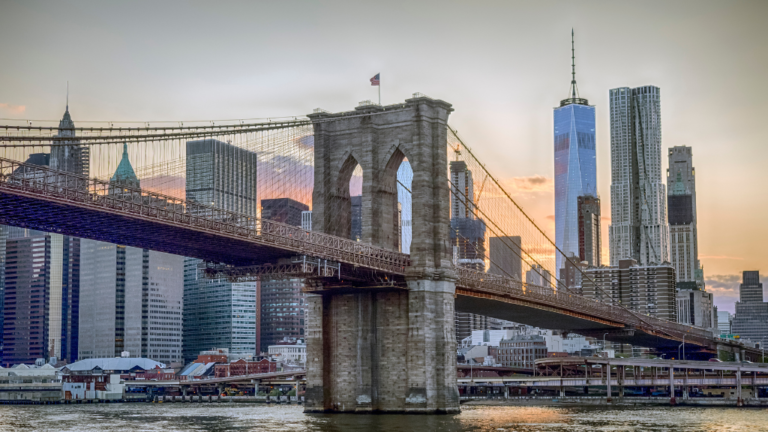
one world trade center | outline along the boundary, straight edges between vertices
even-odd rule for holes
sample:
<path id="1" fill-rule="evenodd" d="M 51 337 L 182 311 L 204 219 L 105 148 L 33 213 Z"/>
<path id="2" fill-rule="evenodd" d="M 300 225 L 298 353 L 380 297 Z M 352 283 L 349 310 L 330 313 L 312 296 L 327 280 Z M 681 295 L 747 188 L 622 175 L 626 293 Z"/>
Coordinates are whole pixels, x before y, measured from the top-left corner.
<path id="1" fill-rule="evenodd" d="M 568 98 L 561 101 L 560 106 L 554 109 L 555 224 L 556 234 L 556 246 L 567 256 L 574 255 L 579 257 L 579 217 L 578 200 L 579 196 L 588 196 L 597 197 L 596 180 L 595 119 L 595 107 L 589 105 L 588 100 L 579 97 L 575 76 L 575 57 L 572 30 L 572 79 Z M 558 273 L 564 266 L 564 257 L 560 252 L 556 252 L 556 263 Z"/>

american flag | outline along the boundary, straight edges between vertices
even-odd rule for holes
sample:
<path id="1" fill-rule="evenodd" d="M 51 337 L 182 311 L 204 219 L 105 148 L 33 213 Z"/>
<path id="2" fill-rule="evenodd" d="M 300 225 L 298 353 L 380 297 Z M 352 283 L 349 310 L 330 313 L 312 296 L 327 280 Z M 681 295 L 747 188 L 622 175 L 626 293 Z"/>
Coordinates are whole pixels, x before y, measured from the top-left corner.
<path id="1" fill-rule="evenodd" d="M 379 86 L 380 84 L 380 75 L 378 72 L 374 77 L 370 79 L 371 85 L 374 86 Z"/>

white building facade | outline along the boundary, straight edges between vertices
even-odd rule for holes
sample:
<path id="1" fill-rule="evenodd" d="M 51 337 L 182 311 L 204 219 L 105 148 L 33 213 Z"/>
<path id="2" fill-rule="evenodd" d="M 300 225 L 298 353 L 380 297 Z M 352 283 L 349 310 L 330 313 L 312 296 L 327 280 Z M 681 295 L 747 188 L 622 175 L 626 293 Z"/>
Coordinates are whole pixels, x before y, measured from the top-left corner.
<path id="1" fill-rule="evenodd" d="M 611 134 L 611 224 L 609 230 L 610 264 L 616 267 L 621 259 L 634 259 L 641 265 L 659 264 L 669 260 L 669 234 L 666 209 L 666 188 L 662 180 L 661 143 L 660 88 L 653 86 L 645 86 L 636 88 L 616 88 L 609 91 Z"/>

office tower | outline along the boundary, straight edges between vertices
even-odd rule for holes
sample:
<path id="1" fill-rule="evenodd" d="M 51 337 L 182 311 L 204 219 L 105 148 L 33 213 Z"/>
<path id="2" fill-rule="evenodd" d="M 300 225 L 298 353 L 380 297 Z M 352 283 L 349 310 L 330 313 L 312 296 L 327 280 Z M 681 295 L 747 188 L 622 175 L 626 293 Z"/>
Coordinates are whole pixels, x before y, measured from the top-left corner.
<path id="1" fill-rule="evenodd" d="M 558 290 L 562 287 L 573 293 L 582 294 L 582 284 L 584 272 L 589 266 L 586 261 L 582 261 L 579 257 L 571 253 L 564 261 L 564 267 L 560 271 L 560 276 Z"/>
<path id="2" fill-rule="evenodd" d="M 409 161 L 404 160 L 398 169 L 397 176 L 397 184 L 398 202 L 400 205 L 400 246 L 401 252 L 408 254 L 410 253 L 410 247 L 412 239 L 412 197 L 411 193 L 412 189 L 413 172 Z"/>
<path id="3" fill-rule="evenodd" d="M 726 311 L 717 311 L 717 327 L 719 335 L 724 336 L 732 334 L 732 327 L 733 315 Z"/>
<path id="4" fill-rule="evenodd" d="M 474 189 L 472 173 L 464 161 L 451 161 L 450 165 L 451 195 L 450 239 L 453 250 L 453 258 L 455 265 L 479 271 L 485 271 L 485 240 L 486 228 L 484 222 L 476 217 L 473 207 L 474 201 Z M 461 343 L 464 338 L 471 337 L 471 331 L 488 329 L 488 318 L 482 315 L 459 312 L 455 312 L 455 326 L 457 342 Z"/>
<path id="5" fill-rule="evenodd" d="M 633 258 L 620 261 L 618 266 L 590 268 L 585 271 L 586 276 L 582 282 L 583 295 L 605 303 L 620 304 L 642 314 L 671 321 L 676 321 L 676 303 L 675 272 L 673 267 L 668 264 L 640 266 Z"/>
<path id="6" fill-rule="evenodd" d="M 57 341 L 55 324 L 51 316 L 54 312 L 51 303 L 58 294 L 50 292 L 56 289 L 52 284 L 52 241 L 51 235 L 43 234 L 39 235 L 8 239 L 6 245 L 6 276 L 4 308 L 3 363 L 5 367 L 20 363 L 33 363 L 36 359 L 54 356 L 55 346 Z M 60 302 L 60 287 L 59 286 L 58 296 Z"/>
<path id="7" fill-rule="evenodd" d="M 740 301 L 735 303 L 735 313 L 732 323 L 732 333 L 740 336 L 741 339 L 747 339 L 753 342 L 759 343 L 762 348 L 768 341 L 768 303 L 763 301 L 763 285 L 760 281 L 759 271 L 743 271 L 743 281 L 740 287 Z"/>
<path id="8" fill-rule="evenodd" d="M 52 358 L 72 362 L 77 359 L 79 299 L 79 238 L 15 227 L 3 227 L 2 231 L 6 247 L 12 239 L 17 260 L 12 268 L 8 268 L 8 255 L 4 252 L 5 266 L 2 270 L 4 279 L 10 271 L 13 293 L 18 299 L 10 299 L 13 318 L 11 322 L 3 320 L 2 327 L 14 334 L 3 360 L 10 364 L 28 361 L 25 355 L 40 354 L 37 358 Z M 68 158 L 59 169 L 70 169 L 76 173 L 87 174 L 88 160 L 74 160 L 74 155 L 80 157 L 88 152 L 72 153 L 76 150 L 64 152 L 64 147 L 54 147 L 54 151 Z M 30 253 L 43 237 L 48 243 L 44 264 L 41 259 L 30 261 L 25 259 L 24 254 Z M 37 349 L 34 345 L 27 350 L 20 348 L 19 341 L 44 334 L 44 348 Z M 29 155 L 26 164 L 50 166 L 51 154 L 37 153 Z M 30 309 L 25 309 L 26 305 L 19 306 L 15 301 L 33 298 L 37 304 L 41 295 L 47 296 L 45 306 L 36 304 Z M 34 180 L 35 171 L 21 167 L 12 172 L 13 177 Z M 41 314 L 47 319 L 43 324 L 33 319 L 34 330 L 23 324 L 32 317 Z M 74 128 L 67 111 L 61 123 L 61 127 Z M 74 131 L 61 130 L 58 135 L 63 136 Z M 27 275 L 27 281 L 17 279 L 17 275 Z M 33 242 L 24 240 L 34 237 L 37 241 Z M 3 308 L 2 315 L 10 311 Z"/>
<path id="9" fill-rule="evenodd" d="M 80 145 L 78 140 L 76 139 L 75 126 L 68 109 L 68 102 L 64 114 L 59 126 L 59 129 L 56 137 L 61 138 L 73 138 L 68 140 L 54 142 L 51 147 L 50 160 L 50 168 L 85 176 L 89 176 L 90 148 L 86 145 Z"/>
<path id="10" fill-rule="evenodd" d="M 514 278 L 522 281 L 521 236 L 504 236 L 502 237 L 490 237 L 489 242 L 490 265 L 488 273 Z"/>
<path id="11" fill-rule="evenodd" d="M 184 361 L 194 360 L 200 352 L 216 347 L 228 349 L 232 359 L 243 358 L 256 354 L 257 302 L 257 282 L 232 283 L 224 279 L 207 279 L 198 267 L 201 260 L 187 257 L 184 263 L 184 303 L 183 325 Z M 257 218 L 258 203 L 257 198 L 257 154 L 214 139 L 187 142 L 186 199 Z"/>
<path id="12" fill-rule="evenodd" d="M 662 181 L 661 168 L 661 136 L 660 89 L 654 85 L 635 88 L 616 88 L 609 91 L 611 134 L 611 225 L 609 229 L 610 263 L 615 267 L 622 259 L 634 259 L 642 266 L 669 262 L 669 251 L 665 185 Z"/>
<path id="13" fill-rule="evenodd" d="M 212 139 L 203 140 L 189 141 L 186 145 L 186 199 L 237 213 L 256 216 L 258 207 L 257 196 L 257 153 L 242 149 L 227 143 Z"/>
<path id="14" fill-rule="evenodd" d="M 276 198 L 274 199 L 267 199 L 261 200 L 261 214 L 262 220 L 271 220 L 295 226 L 301 226 L 302 222 L 302 216 L 303 212 L 308 211 L 309 207 L 305 204 L 289 198 Z"/>
<path id="15" fill-rule="evenodd" d="M 351 225 L 350 238 L 358 242 L 362 240 L 362 195 L 351 196 Z"/>
<path id="16" fill-rule="evenodd" d="M 286 337 L 295 339 L 305 337 L 305 328 L 307 309 L 305 296 L 303 292 L 304 284 L 302 279 L 263 279 L 259 282 L 260 306 L 260 323 L 259 348 L 261 352 L 267 352 L 270 345 L 275 345 Z M 302 222 L 302 214 L 308 210 L 308 205 L 287 198 L 261 200 L 262 212 L 262 219 L 274 219 L 292 225 L 299 226 Z M 355 223 L 354 199 L 358 198 L 358 206 L 360 197 L 353 197 L 353 228 Z"/>
<path id="17" fill-rule="evenodd" d="M 454 253 L 454 259 L 458 265 L 480 271 L 485 271 L 485 241 L 486 227 L 483 221 L 477 218 L 474 208 L 474 189 L 472 173 L 467 167 L 466 163 L 462 161 L 451 161 L 450 165 L 451 185 L 451 201 L 450 238 Z"/>
<path id="18" fill-rule="evenodd" d="M 301 218 L 301 228 L 307 231 L 312 231 L 312 211 L 302 211 Z"/>
<path id="19" fill-rule="evenodd" d="M 601 216 L 600 199 L 594 196 L 585 195 L 587 196 L 579 196 L 577 200 L 578 222 L 578 258 L 582 261 L 586 261 L 588 266 L 597 267 L 602 265 L 601 250 Z"/>
<path id="20" fill-rule="evenodd" d="M 686 288 L 680 288 L 680 282 L 677 282 L 678 290 L 676 295 L 677 309 L 677 318 L 679 323 L 715 330 L 715 325 L 716 319 L 714 310 L 713 295 L 703 290 Z"/>
<path id="21" fill-rule="evenodd" d="M 677 272 L 678 286 L 689 285 L 688 288 L 699 289 L 703 288 L 703 275 L 698 258 L 697 219 L 696 212 L 695 171 L 692 162 L 692 148 L 684 146 L 677 146 L 669 149 L 669 166 L 667 174 L 668 196 L 668 217 L 670 233 L 670 260 Z"/>
<path id="22" fill-rule="evenodd" d="M 570 252 L 579 255 L 579 226 L 578 197 L 586 195 L 597 196 L 595 133 L 595 107 L 589 105 L 588 100 L 579 97 L 575 76 L 575 58 L 572 32 L 572 78 L 569 97 L 560 102 L 560 106 L 554 109 L 555 227 L 555 245 L 567 256 Z M 557 270 L 562 269 L 564 256 L 557 254 L 556 265 Z"/>
<path id="23" fill-rule="evenodd" d="M 80 245 L 80 322 L 79 359 L 112 357 L 119 356 L 126 350 L 131 356 L 148 358 L 165 363 L 182 361 L 183 257 L 170 254 L 86 239 L 82 239 Z M 124 144 L 122 158 L 110 182 L 109 195 L 118 195 L 126 193 L 126 188 L 138 188 L 140 183 L 130 163 L 126 144 Z"/>
<path id="24" fill-rule="evenodd" d="M 133 357 L 142 357 L 169 364 L 182 361 L 183 257 L 149 250 L 112 244 L 93 240 L 83 239 L 81 243 L 81 296 L 79 359 L 115 357 L 126 351 Z"/>
<path id="25" fill-rule="evenodd" d="M 544 287 L 552 287 L 552 280 L 551 273 L 547 270 L 537 264 L 533 264 L 530 269 L 526 272 L 525 283 L 537 286 Z"/>

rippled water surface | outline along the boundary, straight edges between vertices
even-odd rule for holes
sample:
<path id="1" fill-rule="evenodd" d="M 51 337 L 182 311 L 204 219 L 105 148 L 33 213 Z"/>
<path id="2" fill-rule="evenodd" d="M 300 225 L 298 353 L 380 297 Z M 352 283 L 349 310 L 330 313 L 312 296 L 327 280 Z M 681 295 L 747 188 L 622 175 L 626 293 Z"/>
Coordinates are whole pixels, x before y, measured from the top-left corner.
<path id="1" fill-rule="evenodd" d="M 189 404 L 112 404 L 106 405 L 0 406 L 0 431 L 183 431 L 363 431 L 367 432 L 386 431 L 596 431 L 768 431 L 768 410 L 747 408 L 697 408 L 683 407 L 607 408 L 471 406 L 463 408 L 462 413 L 454 416 L 390 415 L 304 415 L 301 407 L 292 406 Z"/>

